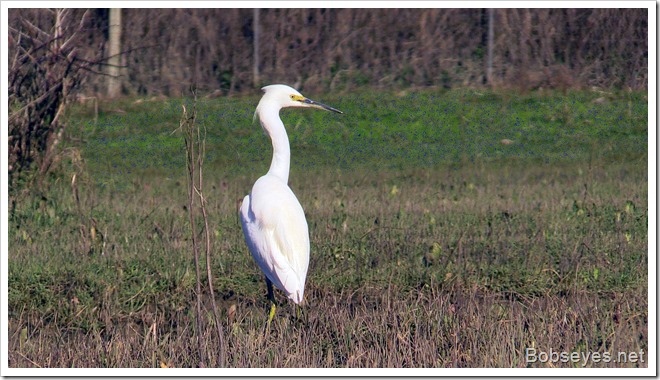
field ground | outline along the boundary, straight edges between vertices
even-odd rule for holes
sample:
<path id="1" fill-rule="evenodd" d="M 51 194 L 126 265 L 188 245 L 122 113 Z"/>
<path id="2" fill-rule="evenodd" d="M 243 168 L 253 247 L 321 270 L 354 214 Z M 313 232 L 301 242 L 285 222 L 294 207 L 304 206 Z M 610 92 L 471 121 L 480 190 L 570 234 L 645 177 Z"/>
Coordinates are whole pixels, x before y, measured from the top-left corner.
<path id="1" fill-rule="evenodd" d="M 291 186 L 305 209 L 310 229 L 312 252 L 302 320 L 279 292 L 280 307 L 269 334 L 263 334 L 268 309 L 263 278 L 246 248 L 237 215 L 238 202 L 269 166 L 271 146 L 252 116 L 258 98 L 199 100 L 199 121 L 208 130 L 205 183 L 213 241 L 213 276 L 225 338 L 223 347 L 217 341 L 207 293 L 202 332 L 207 366 L 218 366 L 218 353 L 226 352 L 226 366 L 239 367 L 647 367 L 646 357 L 622 361 L 618 353 L 648 352 L 648 286 L 647 101 L 644 93 L 590 92 L 511 94 L 462 90 L 318 96 L 312 97 L 345 111 L 345 116 L 299 109 L 283 111 L 292 146 Z M 195 270 L 191 251 L 183 143 L 178 127 L 181 100 L 128 100 L 102 104 L 98 121 L 87 106 L 78 106 L 69 114 L 66 144 L 54 171 L 45 178 L 32 178 L 28 190 L 13 191 L 14 202 L 9 221 L 9 367 L 198 367 L 195 316 Z M 580 353 L 580 361 L 526 363 L 526 351 Z M 585 353 L 611 354 L 611 360 L 583 360 Z"/>

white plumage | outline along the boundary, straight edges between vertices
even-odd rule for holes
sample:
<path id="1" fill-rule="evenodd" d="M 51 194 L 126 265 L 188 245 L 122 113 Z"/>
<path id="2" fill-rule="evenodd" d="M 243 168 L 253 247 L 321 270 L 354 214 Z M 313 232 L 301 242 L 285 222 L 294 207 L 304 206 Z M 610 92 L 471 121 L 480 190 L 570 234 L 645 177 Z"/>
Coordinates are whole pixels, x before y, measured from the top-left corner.
<path id="1" fill-rule="evenodd" d="M 285 293 L 288 298 L 299 305 L 303 300 L 305 283 L 309 262 L 310 246 L 308 228 L 303 209 L 295 195 L 288 185 L 290 158 L 289 140 L 284 126 L 279 116 L 280 109 L 287 107 L 313 107 L 342 113 L 336 109 L 313 101 L 304 97 L 297 91 L 287 85 L 271 85 L 263 88 L 264 94 L 257 107 L 255 115 L 270 138 L 273 146 L 273 157 L 269 171 L 255 182 L 251 191 L 244 199 L 240 211 L 240 216 L 246 243 L 253 257 L 267 278 L 269 296 L 272 297 L 272 289 L 269 281 Z M 269 322 L 273 315 L 272 310 Z"/>

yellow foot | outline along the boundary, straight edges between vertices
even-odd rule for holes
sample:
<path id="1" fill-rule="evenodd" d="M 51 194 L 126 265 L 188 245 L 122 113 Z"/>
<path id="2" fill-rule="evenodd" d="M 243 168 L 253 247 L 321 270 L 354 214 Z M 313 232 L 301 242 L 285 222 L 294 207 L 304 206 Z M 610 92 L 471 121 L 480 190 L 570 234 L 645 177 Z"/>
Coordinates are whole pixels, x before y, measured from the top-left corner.
<path id="1" fill-rule="evenodd" d="M 276 311 L 276 307 L 275 303 L 271 303 L 271 308 L 270 310 L 266 328 L 267 328 L 267 331 L 270 331 L 270 326 L 271 322 L 274 318 Z"/>

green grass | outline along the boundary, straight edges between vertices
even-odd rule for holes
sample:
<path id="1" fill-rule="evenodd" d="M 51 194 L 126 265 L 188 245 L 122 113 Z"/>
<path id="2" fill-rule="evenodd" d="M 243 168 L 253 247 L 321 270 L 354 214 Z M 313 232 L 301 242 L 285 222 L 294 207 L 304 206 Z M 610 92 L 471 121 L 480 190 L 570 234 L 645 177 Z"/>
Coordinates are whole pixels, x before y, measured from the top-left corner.
<path id="1" fill-rule="evenodd" d="M 361 92 L 338 96 L 322 96 L 321 100 L 334 105 L 346 113 L 341 115 L 309 110 L 283 110 L 282 117 L 288 129 L 293 149 L 292 170 L 336 168 L 343 169 L 363 168 L 402 169 L 410 167 L 433 167 L 444 164 L 470 161 L 489 162 L 506 159 L 553 163 L 563 161 L 635 158 L 647 150 L 647 105 L 644 94 L 622 92 L 603 102 L 594 102 L 598 94 L 583 92 L 544 95 L 534 93 L 521 98 L 508 93 L 482 93 L 465 90 L 450 92 L 412 92 L 404 94 Z M 147 172 L 176 176 L 185 169 L 180 133 L 175 133 L 181 111 L 181 99 L 135 103 L 128 100 L 118 104 L 109 104 L 96 123 L 90 118 L 72 120 L 73 128 L 86 142 L 81 148 L 97 181 Z M 199 103 L 199 123 L 207 129 L 207 164 L 210 169 L 221 171 L 224 175 L 259 174 L 268 168 L 270 143 L 252 117 L 258 98 L 241 99 L 201 99 Z M 510 145 L 501 144 L 502 139 L 513 140 Z"/>
<path id="2" fill-rule="evenodd" d="M 199 100 L 199 121 L 207 131 L 205 187 L 213 236 L 213 275 L 220 304 L 229 366 L 387 366 L 524 366 L 524 347 L 572 351 L 647 351 L 647 255 L 647 106 L 645 94 L 623 92 L 606 95 L 582 92 L 519 95 L 462 90 L 453 92 L 355 93 L 344 95 L 318 95 L 313 98 L 341 109 L 345 115 L 292 109 L 281 112 L 292 146 L 291 186 L 304 207 L 310 228 L 312 252 L 306 295 L 306 322 L 297 322 L 283 298 L 270 337 L 262 337 L 267 310 L 263 278 L 246 249 L 237 215 L 238 202 L 270 164 L 270 143 L 252 116 L 258 98 Z M 10 366 L 122 366 L 198 366 L 194 332 L 195 275 L 186 205 L 185 159 L 181 132 L 177 132 L 182 100 L 135 102 L 129 99 L 102 105 L 97 124 L 89 110 L 81 106 L 69 113 L 68 146 L 44 187 L 18 192 L 16 207 L 10 219 L 9 296 Z M 212 326 L 208 321 L 200 335 L 206 339 L 209 364 L 217 364 Z M 80 202 L 75 201 L 71 180 L 75 172 Z"/>

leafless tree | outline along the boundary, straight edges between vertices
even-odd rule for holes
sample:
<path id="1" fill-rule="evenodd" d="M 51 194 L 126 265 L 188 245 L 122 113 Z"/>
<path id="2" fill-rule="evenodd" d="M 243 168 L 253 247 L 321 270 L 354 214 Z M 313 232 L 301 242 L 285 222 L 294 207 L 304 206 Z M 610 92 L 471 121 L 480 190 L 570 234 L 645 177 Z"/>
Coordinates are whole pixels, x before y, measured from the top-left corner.
<path id="1" fill-rule="evenodd" d="M 9 9 L 9 44 L 10 57 L 9 64 L 9 159 L 10 189 L 20 174 L 33 165 L 35 169 L 33 178 L 38 178 L 46 172 L 52 163 L 54 153 L 62 137 L 65 127 L 61 121 L 61 117 L 67 103 L 71 101 L 83 84 L 87 73 L 94 72 L 102 61 L 101 56 L 89 48 L 85 40 L 91 16 L 90 10 L 56 9 Z"/>

